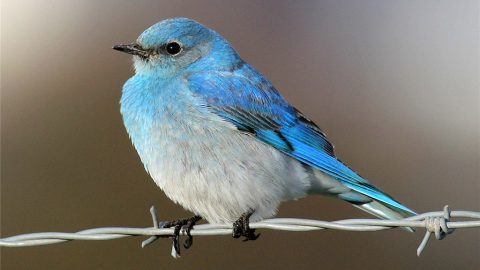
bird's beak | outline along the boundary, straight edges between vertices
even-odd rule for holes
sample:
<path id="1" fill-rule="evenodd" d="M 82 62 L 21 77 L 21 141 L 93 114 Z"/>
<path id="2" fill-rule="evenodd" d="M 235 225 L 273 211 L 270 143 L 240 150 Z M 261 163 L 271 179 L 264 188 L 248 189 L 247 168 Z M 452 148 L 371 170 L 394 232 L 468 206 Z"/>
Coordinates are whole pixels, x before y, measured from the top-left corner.
<path id="1" fill-rule="evenodd" d="M 126 45 L 115 45 L 112 47 L 115 51 L 116 50 L 126 53 L 139 56 L 143 58 L 148 58 L 150 55 L 150 51 L 143 48 L 138 44 L 134 43 Z"/>

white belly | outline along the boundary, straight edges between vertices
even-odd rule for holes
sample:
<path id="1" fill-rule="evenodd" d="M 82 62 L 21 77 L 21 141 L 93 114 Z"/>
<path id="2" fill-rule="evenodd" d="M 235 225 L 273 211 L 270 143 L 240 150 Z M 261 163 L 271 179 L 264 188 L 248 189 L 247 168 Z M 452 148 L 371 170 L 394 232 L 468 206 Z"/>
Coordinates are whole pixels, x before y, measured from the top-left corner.
<path id="1" fill-rule="evenodd" d="M 249 135 L 240 132 L 220 123 L 211 122 L 209 127 L 199 127 L 191 122 L 187 125 L 176 123 L 156 125 L 140 139 L 143 143 L 134 143 L 145 166 L 154 180 L 170 199 L 192 212 L 203 217 L 211 223 L 232 223 L 244 213 L 250 211 L 255 211 L 250 220 L 259 220 L 273 216 L 276 212 L 280 202 L 305 196 L 310 186 L 309 175 L 298 161 L 289 157 Z"/>

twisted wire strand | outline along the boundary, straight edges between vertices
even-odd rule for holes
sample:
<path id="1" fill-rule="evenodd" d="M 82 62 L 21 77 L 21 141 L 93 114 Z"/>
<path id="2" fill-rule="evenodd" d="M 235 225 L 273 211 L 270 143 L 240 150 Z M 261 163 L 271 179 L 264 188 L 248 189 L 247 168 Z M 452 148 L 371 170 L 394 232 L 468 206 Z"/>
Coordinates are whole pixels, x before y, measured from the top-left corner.
<path id="1" fill-rule="evenodd" d="M 330 229 L 352 231 L 377 231 L 390 229 L 398 227 L 425 228 L 426 232 L 417 250 L 417 257 L 421 254 L 433 233 L 437 240 L 441 240 L 458 229 L 480 227 L 480 212 L 468 211 L 450 211 L 447 205 L 442 211 L 425 213 L 399 220 L 361 219 L 350 219 L 334 221 L 327 221 L 291 218 L 281 218 L 269 219 L 249 224 L 252 229 L 265 229 L 289 231 L 297 232 Z M 141 243 L 143 248 L 159 238 L 173 236 L 174 228 L 162 228 L 166 222 L 159 221 L 154 206 L 150 210 L 153 222 L 153 227 L 143 228 L 115 227 L 108 227 L 88 229 L 73 233 L 53 232 L 46 232 L 23 234 L 0 239 L 0 246 L 7 247 L 21 247 L 51 244 L 74 240 L 108 240 L 134 236 L 151 236 Z M 233 227 L 229 225 L 207 224 L 195 225 L 191 231 L 191 236 L 224 235 L 231 235 Z M 172 247 L 172 256 L 176 258 L 180 256 L 179 251 Z M 472 219 L 473 220 L 451 221 L 452 218 Z M 181 230 L 180 235 L 186 235 L 186 230 Z"/>

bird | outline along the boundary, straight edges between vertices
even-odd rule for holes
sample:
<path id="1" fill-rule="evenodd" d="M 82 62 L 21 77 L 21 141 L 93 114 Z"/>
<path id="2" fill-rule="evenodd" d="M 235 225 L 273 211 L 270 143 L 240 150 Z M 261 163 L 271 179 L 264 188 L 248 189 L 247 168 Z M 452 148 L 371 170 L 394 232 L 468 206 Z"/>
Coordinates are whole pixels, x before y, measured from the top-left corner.
<path id="1" fill-rule="evenodd" d="M 124 125 L 145 169 L 168 198 L 193 213 L 194 217 L 170 221 L 163 227 L 175 227 L 174 246 L 178 246 L 178 235 L 181 228 L 187 227 L 189 242 L 184 245 L 188 248 L 191 244 L 190 230 L 196 222 L 204 218 L 208 223 L 229 224 L 233 226 L 232 237 L 238 238 L 243 236 L 245 240 L 255 240 L 258 236 L 248 223 L 275 216 L 280 203 L 316 194 L 336 197 L 382 219 L 395 220 L 413 216 L 414 212 L 375 186 L 346 165 L 335 156 L 333 146 L 323 131 L 314 122 L 285 100 L 271 82 L 251 65 L 244 61 L 226 39 L 213 30 L 193 20 L 186 18 L 173 18 L 160 21 L 148 28 L 131 44 L 114 45 L 113 49 L 132 55 L 135 75 L 128 79 L 123 87 L 120 103 L 120 109 Z"/>

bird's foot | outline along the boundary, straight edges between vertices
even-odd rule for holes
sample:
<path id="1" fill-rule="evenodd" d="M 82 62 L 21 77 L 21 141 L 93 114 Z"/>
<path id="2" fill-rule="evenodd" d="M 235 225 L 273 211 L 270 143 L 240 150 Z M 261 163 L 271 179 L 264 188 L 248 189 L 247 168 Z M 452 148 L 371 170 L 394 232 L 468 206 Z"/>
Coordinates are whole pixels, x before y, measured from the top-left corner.
<path id="1" fill-rule="evenodd" d="M 199 216 L 195 216 L 188 218 L 184 219 L 180 219 L 168 222 L 162 227 L 165 228 L 169 228 L 174 227 L 174 233 L 172 237 L 173 239 L 173 246 L 178 255 L 179 253 L 180 255 L 180 248 L 179 244 L 180 232 L 182 228 L 184 229 L 186 233 L 188 238 L 186 239 L 184 244 L 183 246 L 187 249 L 191 247 L 193 243 L 193 237 L 192 237 L 190 232 L 195 224 L 200 220 L 203 219 Z"/>
<path id="2" fill-rule="evenodd" d="M 242 236 L 246 237 L 245 238 L 244 241 L 252 240 L 256 240 L 260 235 L 261 234 L 255 234 L 255 229 L 251 229 L 249 226 L 249 219 L 253 213 L 253 211 L 249 211 L 241 215 L 241 217 L 233 223 L 233 232 L 232 234 L 233 238 L 238 238 Z"/>

